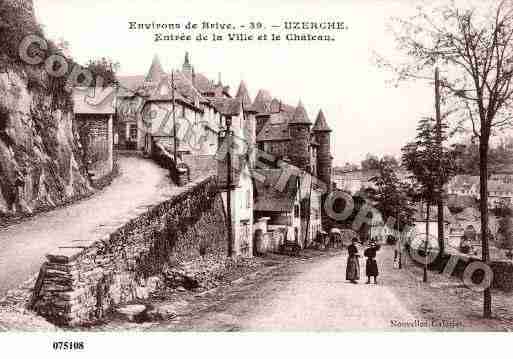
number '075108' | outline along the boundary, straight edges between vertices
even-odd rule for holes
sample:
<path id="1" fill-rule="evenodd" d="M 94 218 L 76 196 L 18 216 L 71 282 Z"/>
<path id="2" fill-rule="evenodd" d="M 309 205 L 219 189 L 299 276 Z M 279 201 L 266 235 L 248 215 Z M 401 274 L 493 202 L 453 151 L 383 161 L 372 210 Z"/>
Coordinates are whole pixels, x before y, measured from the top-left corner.
<path id="1" fill-rule="evenodd" d="M 60 341 L 55 341 L 57 342 L 53 342 L 53 348 L 54 350 L 63 351 L 84 350 L 84 342 L 61 341 Z"/>

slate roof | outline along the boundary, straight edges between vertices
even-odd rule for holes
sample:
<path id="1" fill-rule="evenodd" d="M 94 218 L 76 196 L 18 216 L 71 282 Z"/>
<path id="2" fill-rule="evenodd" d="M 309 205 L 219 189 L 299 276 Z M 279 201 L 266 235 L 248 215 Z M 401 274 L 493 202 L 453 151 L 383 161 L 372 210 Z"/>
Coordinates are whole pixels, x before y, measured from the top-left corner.
<path id="1" fill-rule="evenodd" d="M 159 83 L 153 83 L 147 87 L 149 94 L 147 101 L 171 101 L 173 96 L 172 89 L 172 82 L 174 83 L 175 89 L 175 100 L 183 102 L 198 109 L 198 105 L 201 103 L 209 103 L 207 99 L 205 99 L 186 77 L 180 71 L 175 71 L 173 74 L 173 78 L 169 75 L 163 77 Z M 167 86 L 168 90 L 167 93 L 162 93 L 161 90 L 163 86 Z"/>
<path id="2" fill-rule="evenodd" d="M 273 113 L 279 113 L 281 110 L 281 101 L 276 98 L 273 98 L 270 104 L 270 112 Z"/>
<path id="3" fill-rule="evenodd" d="M 194 71 L 192 72 L 181 71 L 182 74 L 190 80 L 188 81 L 194 82 L 195 87 L 202 95 L 213 94 L 219 86 L 222 90 L 226 95 L 229 95 L 229 86 L 224 86 L 220 83 L 216 83 L 203 74 Z M 194 79 L 192 78 L 194 73 Z"/>
<path id="4" fill-rule="evenodd" d="M 241 81 L 236 95 L 235 97 L 241 100 L 242 104 L 244 105 L 245 109 L 249 109 L 252 105 L 251 99 L 245 83 L 244 81 Z"/>
<path id="5" fill-rule="evenodd" d="M 288 122 L 280 123 L 273 123 L 269 119 L 264 125 L 260 131 L 257 136 L 257 142 L 270 141 L 286 141 L 290 140 L 290 135 L 288 126 Z"/>
<path id="6" fill-rule="evenodd" d="M 259 180 L 255 180 L 255 189 L 256 199 L 254 203 L 254 211 L 271 212 L 289 212 L 293 211 L 297 193 L 299 189 L 296 177 L 290 177 L 284 190 L 280 191 L 275 188 L 279 180 L 283 170 L 281 169 L 266 169 L 262 170 L 256 170 L 257 173 L 265 177 L 265 182 L 260 182 Z"/>
<path id="7" fill-rule="evenodd" d="M 145 79 L 148 82 L 160 82 L 163 76 L 167 76 L 161 65 L 158 55 L 155 55 L 152 61 L 152 63 Z"/>
<path id="8" fill-rule="evenodd" d="M 317 132 L 331 132 L 331 130 L 327 124 L 323 111 L 321 109 L 318 114 L 316 121 L 312 129 L 312 131 Z"/>
<path id="9" fill-rule="evenodd" d="M 258 113 L 269 113 L 270 111 L 270 104 L 272 100 L 270 93 L 266 90 L 261 89 L 258 93 L 253 103 L 253 109 Z"/>
<path id="10" fill-rule="evenodd" d="M 228 116 L 238 116 L 241 111 L 241 103 L 240 99 L 236 98 L 233 99 L 229 98 L 210 98 L 209 100 L 214 106 L 217 111 L 223 115 Z"/>
<path id="11" fill-rule="evenodd" d="M 289 124 L 305 124 L 310 125 L 311 123 L 309 119 L 306 111 L 301 101 L 299 101 L 298 106 L 297 106 L 291 121 L 289 121 Z"/>
<path id="12" fill-rule="evenodd" d="M 463 221 L 475 221 L 480 219 L 480 211 L 476 208 L 471 207 L 467 207 L 461 212 L 455 215 L 454 214 L 455 219 Z"/>
<path id="13" fill-rule="evenodd" d="M 117 77 L 119 84 L 118 93 L 118 97 L 130 97 L 134 96 L 136 92 L 144 86 L 145 80 L 145 76 L 139 75 L 134 76 L 119 76 Z"/>

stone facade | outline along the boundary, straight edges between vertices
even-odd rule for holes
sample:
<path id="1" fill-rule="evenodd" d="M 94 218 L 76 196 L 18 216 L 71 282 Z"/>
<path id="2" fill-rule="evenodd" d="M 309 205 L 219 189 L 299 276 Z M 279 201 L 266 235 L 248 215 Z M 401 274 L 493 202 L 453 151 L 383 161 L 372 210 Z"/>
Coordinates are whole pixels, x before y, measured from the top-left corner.
<path id="1" fill-rule="evenodd" d="M 319 179 L 327 185 L 331 187 L 332 175 L 332 158 L 330 148 L 331 148 L 330 139 L 330 131 L 321 131 L 316 133 L 316 138 L 319 143 L 319 147 L 317 155 L 318 168 L 317 170 Z"/>
<path id="2" fill-rule="evenodd" d="M 290 134 L 291 140 L 289 146 L 288 156 L 291 162 L 297 167 L 304 171 L 310 171 L 310 156 L 309 152 L 310 144 L 310 138 L 309 125 L 301 124 L 289 124 Z"/>
<path id="3" fill-rule="evenodd" d="M 70 248 L 48 255 L 36 285 L 34 307 L 38 313 L 57 325 L 68 326 L 83 324 L 100 319 L 106 311 L 118 304 L 147 298 L 155 286 L 155 278 L 166 268 L 182 265 L 200 258 L 218 258 L 226 256 L 227 240 L 225 217 L 222 201 L 213 179 L 209 178 L 191 187 L 187 191 L 147 210 L 116 230 L 106 238 L 100 238 L 91 245 L 84 248 Z"/>

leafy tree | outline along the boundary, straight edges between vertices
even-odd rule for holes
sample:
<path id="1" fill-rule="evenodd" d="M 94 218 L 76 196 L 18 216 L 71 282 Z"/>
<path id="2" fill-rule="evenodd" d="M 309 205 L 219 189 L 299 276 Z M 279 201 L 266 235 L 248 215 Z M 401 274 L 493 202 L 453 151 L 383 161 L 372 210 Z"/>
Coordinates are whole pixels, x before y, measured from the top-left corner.
<path id="1" fill-rule="evenodd" d="M 408 185 L 400 181 L 396 175 L 397 161 L 391 161 L 384 157 L 380 160 L 379 167 L 379 171 L 378 175 L 370 179 L 375 187 L 367 189 L 368 195 L 374 206 L 381 214 L 386 225 L 391 227 L 390 229 L 398 231 L 395 233 L 401 233 L 405 228 L 413 223 L 413 210 L 410 204 L 410 200 L 408 196 Z M 398 253 L 399 265 L 400 269 L 402 266 L 402 254 L 400 249 Z M 393 237 L 397 240 L 402 240 L 397 234 Z"/>
<path id="2" fill-rule="evenodd" d="M 43 32 L 41 28 L 34 19 L 27 17 L 23 10 L 11 2 L 7 1 L 0 1 L 0 71 L 5 71 L 7 67 L 18 66 L 25 66 L 25 64 L 19 55 L 19 48 L 20 44 L 25 37 L 29 35 L 34 35 L 43 36 Z M 32 51 L 35 49 L 29 49 Z"/>
<path id="3" fill-rule="evenodd" d="M 407 184 L 401 182 L 398 178 L 395 171 L 396 166 L 393 162 L 384 158 L 379 161 L 378 175 L 369 180 L 374 184 L 375 188 L 368 189 L 369 197 L 374 203 L 375 208 L 379 210 L 385 222 L 390 218 L 395 220 L 396 229 L 400 231 L 406 226 L 412 224 L 412 219 L 413 211 L 410 205 L 410 200 L 407 194 Z"/>
<path id="4" fill-rule="evenodd" d="M 369 153 L 367 154 L 365 160 L 361 161 L 361 166 L 362 170 L 379 170 L 383 162 L 392 168 L 399 168 L 399 162 L 394 156 L 388 155 L 384 155 L 381 159 L 377 156 Z"/>
<path id="5" fill-rule="evenodd" d="M 395 20 L 393 27 L 399 49 L 405 53 L 410 61 L 394 66 L 382 61 L 381 63 L 395 70 L 399 80 L 410 79 L 432 80 L 433 67 L 440 66 L 444 74 L 441 83 L 446 101 L 454 108 L 461 125 L 470 128 L 479 145 L 480 202 L 482 237 L 482 260 L 488 264 L 490 260 L 488 237 L 485 232 L 488 227 L 488 166 L 490 138 L 502 129 L 512 124 L 511 111 L 513 103 L 513 0 L 503 0 L 495 2 L 476 2 L 461 4 L 451 1 L 444 5 L 418 6 L 416 15 L 409 18 Z M 491 292 L 488 287 L 484 292 L 483 315 L 491 318 Z"/>
<path id="6" fill-rule="evenodd" d="M 379 158 L 375 155 L 368 153 L 366 156 L 365 161 L 364 159 L 361 163 L 361 166 L 362 170 L 369 170 L 378 169 L 379 167 Z"/>
<path id="7" fill-rule="evenodd" d="M 426 206 L 426 218 L 430 218 L 430 209 L 432 204 L 436 203 L 443 195 L 442 186 L 447 183 L 456 171 L 454 160 L 454 152 L 450 149 L 440 146 L 436 133 L 436 123 L 434 119 L 430 118 L 425 118 L 420 121 L 418 126 L 416 140 L 406 145 L 403 149 L 403 165 L 413 173 L 413 177 L 416 181 L 416 186 L 412 187 L 413 199 L 419 201 L 424 202 Z M 441 127 L 441 137 L 440 139 L 442 143 L 447 140 L 447 125 L 442 122 Z M 442 255 L 444 251 L 444 237 L 439 236 L 438 240 L 439 244 L 439 255 Z M 429 238 L 429 228 L 428 221 L 426 221 L 426 238 Z M 427 268 L 425 268 L 424 276 L 424 280 L 427 281 Z"/>
<path id="8" fill-rule="evenodd" d="M 93 80 L 90 86 L 93 87 L 99 86 L 103 87 L 107 87 L 119 84 L 116 77 L 116 73 L 120 67 L 119 63 L 104 57 L 100 59 L 90 60 L 86 66 L 86 68 L 90 70 L 93 76 Z M 104 81 L 97 81 L 100 77 Z"/>
<path id="9" fill-rule="evenodd" d="M 511 255 L 513 248 L 513 219 L 511 213 L 499 220 L 499 227 L 497 235 L 499 242 L 498 244 L 500 248 L 508 250 L 508 254 Z"/>

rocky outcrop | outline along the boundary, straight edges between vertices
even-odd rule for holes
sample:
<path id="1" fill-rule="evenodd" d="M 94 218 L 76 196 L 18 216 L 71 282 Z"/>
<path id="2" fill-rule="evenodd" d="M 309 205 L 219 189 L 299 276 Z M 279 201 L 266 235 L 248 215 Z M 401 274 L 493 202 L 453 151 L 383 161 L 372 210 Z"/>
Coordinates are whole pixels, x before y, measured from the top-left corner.
<path id="1" fill-rule="evenodd" d="M 66 203 L 90 193 L 91 189 L 81 158 L 78 137 L 73 128 L 73 113 L 64 109 L 52 109 L 50 105 L 51 99 L 37 91 L 30 91 L 28 76 L 18 69 L 0 74 L 0 224 L 6 216 L 26 214 L 47 209 Z"/>

